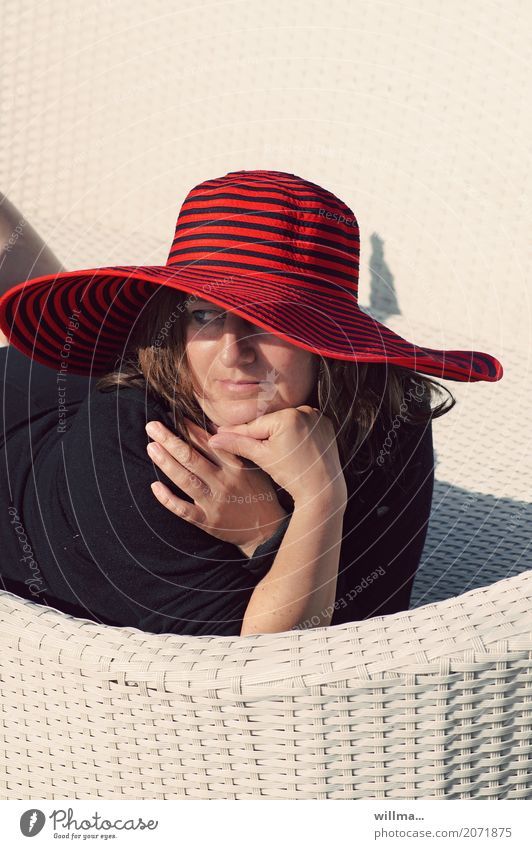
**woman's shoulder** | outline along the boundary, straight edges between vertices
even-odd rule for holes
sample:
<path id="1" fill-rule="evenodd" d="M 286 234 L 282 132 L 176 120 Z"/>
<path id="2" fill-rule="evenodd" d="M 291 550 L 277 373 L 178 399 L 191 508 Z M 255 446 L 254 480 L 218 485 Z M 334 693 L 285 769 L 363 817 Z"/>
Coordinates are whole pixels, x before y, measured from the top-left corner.
<path id="1" fill-rule="evenodd" d="M 97 445 L 102 452 L 106 445 L 110 450 L 118 446 L 137 452 L 144 451 L 144 444 L 148 439 L 145 429 L 146 423 L 151 420 L 160 420 L 171 428 L 172 424 L 171 415 L 164 401 L 141 386 L 130 384 L 123 384 L 103 389 L 94 384 L 72 419 L 65 441 L 65 450 L 70 449 L 84 453 L 86 448 L 91 451 L 98 450 Z"/>
<path id="2" fill-rule="evenodd" d="M 95 384 L 86 398 L 87 407 L 109 414 L 113 411 L 137 414 L 144 412 L 150 415 L 167 416 L 169 412 L 169 407 L 166 401 L 146 386 L 138 383 L 121 383 L 110 387 L 100 388 Z"/>

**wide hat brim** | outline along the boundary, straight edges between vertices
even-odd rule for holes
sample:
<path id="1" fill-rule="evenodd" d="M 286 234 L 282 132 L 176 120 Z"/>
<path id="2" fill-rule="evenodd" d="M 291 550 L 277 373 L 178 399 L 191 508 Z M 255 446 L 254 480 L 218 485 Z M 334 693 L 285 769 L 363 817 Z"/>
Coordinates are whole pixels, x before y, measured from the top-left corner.
<path id="1" fill-rule="evenodd" d="M 362 362 L 387 362 L 439 378 L 463 382 L 498 381 L 503 375 L 503 365 L 490 354 L 478 351 L 432 349 L 411 343 L 363 311 L 350 291 L 327 294 L 317 279 L 314 286 L 308 275 L 301 275 L 301 281 L 267 273 L 248 275 L 230 268 L 226 276 L 205 267 L 119 266 L 94 268 L 43 276 L 13 286 L 0 298 L 0 327 L 10 343 L 30 358 L 57 371 L 67 368 L 70 373 L 95 377 L 106 373 L 125 351 L 134 325 L 154 292 L 162 285 L 201 297 L 232 311 L 258 326 L 299 347 L 329 358 Z"/>

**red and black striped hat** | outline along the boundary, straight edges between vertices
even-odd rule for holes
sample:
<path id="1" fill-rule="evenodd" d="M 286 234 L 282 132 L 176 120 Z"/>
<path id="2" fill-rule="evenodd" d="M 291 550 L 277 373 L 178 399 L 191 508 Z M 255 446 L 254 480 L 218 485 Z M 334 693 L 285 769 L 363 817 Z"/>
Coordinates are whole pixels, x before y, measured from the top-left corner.
<path id="1" fill-rule="evenodd" d="M 97 376 L 109 370 L 126 346 L 133 325 L 157 286 L 167 286 L 195 295 L 230 310 L 283 339 L 323 357 L 365 362 L 388 362 L 434 376 L 459 381 L 498 381 L 504 373 L 501 363 L 491 355 L 476 351 L 430 349 L 412 344 L 359 308 L 358 301 L 360 239 L 358 223 L 352 211 L 334 194 L 291 173 L 266 170 L 240 170 L 198 184 L 187 195 L 180 210 L 166 266 L 118 266 L 87 269 L 36 278 L 13 286 L 0 299 L 0 327 L 11 343 L 29 357 L 56 370 L 67 366 L 73 373 Z"/>

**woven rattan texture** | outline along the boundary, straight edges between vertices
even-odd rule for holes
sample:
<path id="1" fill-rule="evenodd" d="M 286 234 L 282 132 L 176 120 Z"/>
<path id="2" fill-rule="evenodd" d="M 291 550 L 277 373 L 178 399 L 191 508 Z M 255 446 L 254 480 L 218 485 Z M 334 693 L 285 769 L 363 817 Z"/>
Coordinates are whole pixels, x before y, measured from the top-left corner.
<path id="1" fill-rule="evenodd" d="M 104 627 L 40 607 L 7 593 L 0 593 L 0 620 L 3 738 L 0 794 L 3 798 L 300 799 L 425 798 L 524 799 L 532 793 L 532 573 L 528 572 L 483 589 L 405 613 L 326 628 L 240 638 L 149 635 L 136 629 Z"/>

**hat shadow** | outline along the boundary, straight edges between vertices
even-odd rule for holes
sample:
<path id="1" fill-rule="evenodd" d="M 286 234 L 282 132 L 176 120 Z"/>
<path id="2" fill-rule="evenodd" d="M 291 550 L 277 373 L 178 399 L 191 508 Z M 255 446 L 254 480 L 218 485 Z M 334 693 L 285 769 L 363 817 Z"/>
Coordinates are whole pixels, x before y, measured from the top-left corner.
<path id="1" fill-rule="evenodd" d="M 364 308 L 373 318 L 384 323 L 390 317 L 394 315 L 402 315 L 395 286 L 395 278 L 384 256 L 384 240 L 375 232 L 370 235 L 371 246 L 372 250 L 369 263 L 370 279 L 370 289 L 369 306 Z"/>
<path id="2" fill-rule="evenodd" d="M 434 483 L 433 501 L 425 545 L 413 586 L 410 609 L 450 598 L 519 574 L 532 568 L 527 556 L 532 528 L 532 503 L 469 491 L 437 479 Z"/>

